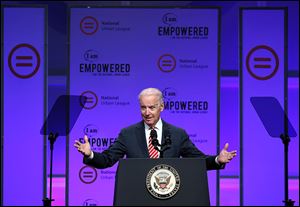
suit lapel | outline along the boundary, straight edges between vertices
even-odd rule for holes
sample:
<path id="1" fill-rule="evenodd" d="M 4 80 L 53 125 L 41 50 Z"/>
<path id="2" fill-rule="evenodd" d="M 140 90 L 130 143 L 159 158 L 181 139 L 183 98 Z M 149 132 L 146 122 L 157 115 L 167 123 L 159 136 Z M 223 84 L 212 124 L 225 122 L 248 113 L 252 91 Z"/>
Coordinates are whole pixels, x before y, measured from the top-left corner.
<path id="1" fill-rule="evenodd" d="M 169 130 L 168 124 L 164 121 L 162 120 L 163 125 L 162 132 L 162 139 L 161 144 L 165 143 L 166 132 Z"/>
<path id="2" fill-rule="evenodd" d="M 171 126 L 169 124 L 162 120 L 163 124 L 162 140 L 162 144 L 164 144 L 166 140 L 166 138 L 168 135 L 170 139 L 171 137 L 170 138 L 171 134 Z M 165 159 L 167 157 L 174 157 L 171 152 L 173 152 L 169 149 L 168 149 L 164 151 L 164 155 Z M 169 147 L 171 147 L 170 145 Z"/>
<path id="3" fill-rule="evenodd" d="M 139 146 L 142 151 L 144 158 L 149 157 L 149 156 L 146 140 L 145 129 L 143 121 L 139 123 L 136 127 L 137 128 L 136 132 L 136 136 L 138 140 Z"/>

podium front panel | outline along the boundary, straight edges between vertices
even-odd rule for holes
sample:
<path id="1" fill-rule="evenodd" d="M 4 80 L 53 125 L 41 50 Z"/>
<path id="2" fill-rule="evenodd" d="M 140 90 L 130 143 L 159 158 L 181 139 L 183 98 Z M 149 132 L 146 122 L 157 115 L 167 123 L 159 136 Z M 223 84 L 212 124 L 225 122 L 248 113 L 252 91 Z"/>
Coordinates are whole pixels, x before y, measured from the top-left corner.
<path id="1" fill-rule="evenodd" d="M 148 205 L 166 205 L 170 206 L 179 205 L 181 206 L 186 205 L 201 205 L 206 206 L 210 205 L 205 159 L 195 158 L 170 158 L 168 159 L 128 159 L 120 160 L 118 170 L 116 176 L 115 190 L 114 201 L 114 205 L 125 205 L 134 206 L 141 205 L 141 206 Z M 147 176 L 149 176 L 150 171 L 161 166 L 169 166 L 174 169 L 175 169 L 179 177 L 179 184 L 178 191 L 170 197 L 166 198 L 165 197 L 159 198 L 153 196 L 147 188 Z"/>

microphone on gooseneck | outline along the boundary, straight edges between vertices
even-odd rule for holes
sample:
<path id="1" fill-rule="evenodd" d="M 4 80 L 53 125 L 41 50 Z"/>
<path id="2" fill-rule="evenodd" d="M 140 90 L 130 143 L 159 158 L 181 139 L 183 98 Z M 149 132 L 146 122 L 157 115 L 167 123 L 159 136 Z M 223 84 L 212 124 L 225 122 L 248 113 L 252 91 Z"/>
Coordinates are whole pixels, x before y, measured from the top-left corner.
<path id="1" fill-rule="evenodd" d="M 157 133 L 155 129 L 152 129 L 150 133 L 150 138 L 151 136 L 152 140 L 151 142 L 154 147 L 160 146 L 160 145 L 157 138 Z"/>
<path id="2" fill-rule="evenodd" d="M 157 133 L 155 129 L 151 129 L 150 135 L 152 138 L 153 139 L 157 139 Z"/>
<path id="3" fill-rule="evenodd" d="M 166 130 L 165 133 L 165 140 L 164 145 L 166 146 L 170 146 L 172 144 L 171 137 L 169 130 Z"/>

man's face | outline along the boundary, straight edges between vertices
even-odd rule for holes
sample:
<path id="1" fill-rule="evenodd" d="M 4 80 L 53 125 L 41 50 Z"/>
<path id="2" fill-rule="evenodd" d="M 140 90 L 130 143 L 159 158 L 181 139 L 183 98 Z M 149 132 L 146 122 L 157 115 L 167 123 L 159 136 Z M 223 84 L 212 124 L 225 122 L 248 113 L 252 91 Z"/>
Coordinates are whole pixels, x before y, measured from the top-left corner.
<path id="1" fill-rule="evenodd" d="M 145 95 L 140 97 L 140 107 L 142 116 L 144 121 L 147 125 L 151 127 L 155 125 L 158 121 L 160 117 L 160 113 L 162 112 L 164 107 L 163 103 L 160 103 L 158 96 L 152 95 Z"/>

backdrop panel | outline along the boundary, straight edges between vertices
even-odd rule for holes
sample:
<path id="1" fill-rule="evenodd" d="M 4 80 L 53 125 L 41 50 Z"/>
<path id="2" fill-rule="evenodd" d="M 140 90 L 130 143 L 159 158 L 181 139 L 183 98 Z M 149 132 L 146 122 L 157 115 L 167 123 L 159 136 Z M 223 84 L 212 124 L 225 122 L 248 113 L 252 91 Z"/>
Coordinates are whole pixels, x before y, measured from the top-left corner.
<path id="1" fill-rule="evenodd" d="M 240 96 L 241 134 L 240 140 L 241 162 L 241 205 L 283 205 L 282 201 L 284 197 L 284 148 L 282 142 L 279 137 L 271 137 L 260 118 L 262 114 L 257 113 L 250 98 L 263 97 L 269 97 L 277 99 L 283 109 L 285 105 L 284 102 L 286 78 L 285 39 L 285 33 L 286 27 L 285 23 L 286 11 L 283 9 L 250 9 L 244 8 L 240 10 L 241 34 L 241 43 L 242 47 L 241 56 Z M 274 111 L 272 121 L 274 126 L 278 123 L 284 121 L 274 116 L 275 110 Z M 273 105 L 264 105 L 270 109 Z"/>
<path id="2" fill-rule="evenodd" d="M 44 136 L 39 133 L 44 121 L 44 109 L 46 101 L 46 95 L 45 91 L 46 85 L 45 76 L 47 72 L 45 64 L 46 22 L 46 8 L 30 8 L 4 7 L 2 11 L 2 27 L 3 37 L 2 60 L 3 93 L 1 98 L 3 106 L 2 117 L 2 134 L 4 146 L 3 147 L 3 166 L 1 175 L 3 176 L 3 205 L 43 205 L 42 201 L 45 191 L 45 184 L 44 140 Z"/>
<path id="3" fill-rule="evenodd" d="M 111 143 L 115 141 L 121 128 L 128 126 L 141 120 L 138 98 L 139 91 L 147 87 L 157 87 L 163 92 L 165 100 L 165 109 L 161 116 L 164 120 L 185 129 L 196 146 L 207 154 L 217 154 L 218 97 L 219 89 L 218 65 L 219 23 L 219 10 L 215 8 L 198 8 L 194 9 L 176 8 L 70 8 L 70 94 L 82 94 L 88 96 L 88 101 L 70 135 L 69 145 L 68 198 L 68 205 L 96 204 L 101 205 L 112 205 L 116 166 L 101 171 L 82 165 L 82 157 L 73 146 L 74 140 L 79 138 L 82 142 L 84 133 L 89 136 L 93 150 L 100 151 L 108 148 Z M 209 171 L 209 186 L 212 206 L 216 204 L 216 171 Z"/>

